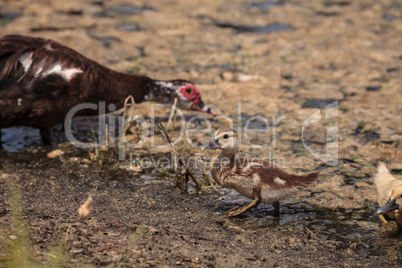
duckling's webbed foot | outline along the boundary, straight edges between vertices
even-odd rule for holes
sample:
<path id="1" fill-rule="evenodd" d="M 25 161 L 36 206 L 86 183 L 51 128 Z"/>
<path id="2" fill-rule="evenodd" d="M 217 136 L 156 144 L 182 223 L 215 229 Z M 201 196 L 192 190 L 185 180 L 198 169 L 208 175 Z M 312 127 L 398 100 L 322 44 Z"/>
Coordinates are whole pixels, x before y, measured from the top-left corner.
<path id="1" fill-rule="evenodd" d="M 389 221 L 385 219 L 386 218 L 382 215 L 379 215 L 378 217 L 381 221 L 383 224 L 387 224 Z"/>
<path id="2" fill-rule="evenodd" d="M 240 206 L 236 206 L 232 208 L 228 211 L 226 212 L 229 213 L 238 209 L 239 207 Z"/>
<path id="3" fill-rule="evenodd" d="M 238 207 L 236 207 L 230 210 L 229 209 L 228 217 L 234 217 L 239 215 L 251 209 L 252 208 L 257 206 L 261 201 L 261 199 L 254 199 L 253 202 L 248 205 L 242 207 L 236 210 L 233 210 Z"/>

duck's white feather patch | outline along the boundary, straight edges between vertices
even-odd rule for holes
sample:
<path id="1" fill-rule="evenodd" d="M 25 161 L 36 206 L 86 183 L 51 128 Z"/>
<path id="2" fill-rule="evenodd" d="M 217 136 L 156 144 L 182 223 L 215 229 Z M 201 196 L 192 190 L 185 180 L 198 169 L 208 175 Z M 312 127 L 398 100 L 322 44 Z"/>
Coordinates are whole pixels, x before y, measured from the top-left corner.
<path id="1" fill-rule="evenodd" d="M 25 72 L 27 72 L 30 67 L 31 66 L 33 61 L 32 58 L 32 53 L 27 53 L 29 52 L 22 54 L 19 58 L 19 62 L 21 63 L 23 67 Z"/>
<path id="2" fill-rule="evenodd" d="M 277 176 L 274 180 L 275 183 L 282 185 L 286 184 L 286 181 L 281 179 L 278 177 Z"/>
<path id="3" fill-rule="evenodd" d="M 36 77 L 45 77 L 51 74 L 58 74 L 62 76 L 66 81 L 70 81 L 73 77 L 75 74 L 84 72 L 79 68 L 77 68 L 63 69 L 61 62 L 57 62 L 50 66 L 46 71 L 42 72 L 44 63 L 45 63 L 46 59 L 47 58 L 43 58 L 38 65 L 34 75 Z M 25 72 L 27 72 L 31 66 L 33 62 L 32 56 L 32 52 L 30 53 L 26 53 L 22 54 L 19 58 L 19 62 L 21 63 L 23 67 Z M 52 49 L 50 45 L 49 49 Z"/>
<path id="4" fill-rule="evenodd" d="M 156 86 L 157 85 L 160 85 L 161 87 L 170 88 L 174 88 L 174 87 L 173 83 L 164 81 L 155 81 Z"/>
<path id="5" fill-rule="evenodd" d="M 51 74 L 58 74 L 62 76 L 66 81 L 70 81 L 74 75 L 78 73 L 82 73 L 83 71 L 79 68 L 63 69 L 61 64 L 60 62 L 56 62 L 48 69 L 40 75 L 43 77 L 47 76 Z"/>
<path id="6" fill-rule="evenodd" d="M 39 77 L 41 74 L 43 67 L 43 66 L 45 62 L 46 58 L 42 59 L 40 63 L 39 63 L 35 72 L 35 76 L 34 74 L 35 77 Z"/>
<path id="7" fill-rule="evenodd" d="M 44 48 L 48 50 L 53 51 L 54 50 L 51 45 L 50 43 L 46 43 L 48 44 L 44 45 Z"/>

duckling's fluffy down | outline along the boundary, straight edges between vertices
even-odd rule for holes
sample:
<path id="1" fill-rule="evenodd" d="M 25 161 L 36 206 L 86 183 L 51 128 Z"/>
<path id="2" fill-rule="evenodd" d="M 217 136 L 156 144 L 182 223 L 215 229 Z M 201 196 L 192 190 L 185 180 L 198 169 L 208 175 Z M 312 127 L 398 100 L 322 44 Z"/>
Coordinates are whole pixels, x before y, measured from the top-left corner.
<path id="1" fill-rule="evenodd" d="M 380 162 L 378 166 L 378 170 L 373 179 L 378 191 L 378 197 L 377 199 L 379 206 L 383 206 L 389 199 L 394 188 L 399 185 L 402 185 L 402 179 L 398 179 L 393 176 L 389 171 L 384 163 Z"/>

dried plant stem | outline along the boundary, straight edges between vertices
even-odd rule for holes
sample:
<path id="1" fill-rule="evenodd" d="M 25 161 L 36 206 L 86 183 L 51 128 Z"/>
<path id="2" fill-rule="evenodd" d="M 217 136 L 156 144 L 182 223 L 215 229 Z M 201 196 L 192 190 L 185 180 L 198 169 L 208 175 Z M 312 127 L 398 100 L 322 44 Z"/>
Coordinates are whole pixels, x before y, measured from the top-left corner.
<path id="1" fill-rule="evenodd" d="M 97 158 L 98 161 L 100 158 L 100 151 L 98 146 L 93 147 L 95 148 L 95 154 Z M 95 134 L 94 130 L 91 129 L 91 130 L 95 143 L 97 143 L 96 135 Z"/>
<path id="2" fill-rule="evenodd" d="M 174 152 L 173 157 L 173 162 L 175 174 L 178 175 L 178 171 L 177 160 L 177 156 Z"/>
<path id="3" fill-rule="evenodd" d="M 124 104 L 123 113 L 123 117 L 119 131 L 119 136 L 116 143 L 119 145 L 114 147 L 116 148 L 116 149 L 123 145 L 127 142 L 125 135 L 125 134 L 130 127 L 132 122 L 139 118 L 139 116 L 138 115 L 134 115 L 135 107 L 135 102 L 134 97 L 130 95 L 125 99 Z"/>
<path id="4" fill-rule="evenodd" d="M 109 150 L 110 146 L 110 140 L 109 129 L 109 125 L 107 124 L 105 124 L 105 137 L 106 141 L 105 142 L 107 150 Z"/>
<path id="5" fill-rule="evenodd" d="M 162 173 L 167 176 L 173 178 L 177 180 L 177 176 L 175 176 L 165 170 L 161 169 L 156 170 L 160 173 Z"/>
<path id="6" fill-rule="evenodd" d="M 170 130 L 170 126 L 172 125 L 172 120 L 174 117 L 176 113 L 178 99 L 177 96 L 174 100 L 173 107 L 172 105 L 171 111 L 169 116 L 168 121 L 166 125 L 166 129 L 169 130 Z"/>
<path id="7" fill-rule="evenodd" d="M 306 234 L 311 238 L 317 239 L 316 235 L 310 230 L 307 226 L 303 225 L 305 230 Z"/>
<path id="8" fill-rule="evenodd" d="M 222 191 L 221 191 L 217 188 L 213 182 L 211 182 L 210 177 L 207 173 L 206 169 L 204 167 L 203 162 L 201 158 L 199 158 L 198 161 L 200 167 L 202 171 L 202 173 L 204 180 L 208 180 L 210 187 L 220 194 L 223 194 Z M 206 188 L 205 185 L 204 187 Z"/>
<path id="9" fill-rule="evenodd" d="M 198 193 L 201 186 L 192 173 L 185 164 L 180 154 L 172 143 L 170 138 L 166 130 L 162 124 L 158 121 L 154 121 L 154 122 L 160 130 L 163 135 L 173 149 L 174 154 L 177 156 L 177 161 L 182 167 L 185 171 L 185 179 L 186 181 L 189 176 L 195 184 L 196 186 L 196 193 Z"/>
<path id="10" fill-rule="evenodd" d="M 130 122 L 131 122 L 138 118 L 138 116 L 133 116 L 135 108 L 135 102 L 134 98 L 130 95 L 125 99 L 124 106 L 124 111 L 123 116 L 122 127 L 121 132 L 123 136 L 130 126 Z"/>

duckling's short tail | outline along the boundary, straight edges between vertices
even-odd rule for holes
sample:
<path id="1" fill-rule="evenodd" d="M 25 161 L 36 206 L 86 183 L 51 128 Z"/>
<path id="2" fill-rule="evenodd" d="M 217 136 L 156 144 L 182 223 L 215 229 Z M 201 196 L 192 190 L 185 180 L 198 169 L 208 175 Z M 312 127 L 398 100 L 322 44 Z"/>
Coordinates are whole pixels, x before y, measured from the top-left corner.
<path id="1" fill-rule="evenodd" d="M 303 176 L 292 175 L 291 179 L 292 183 L 292 184 L 300 186 L 306 185 L 311 183 L 317 179 L 320 173 L 321 172 L 314 172 Z"/>
<path id="2" fill-rule="evenodd" d="M 317 179 L 320 174 L 320 172 L 312 172 L 314 173 L 310 173 L 305 176 L 304 175 L 303 181 L 306 183 L 311 183 Z"/>

